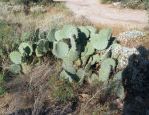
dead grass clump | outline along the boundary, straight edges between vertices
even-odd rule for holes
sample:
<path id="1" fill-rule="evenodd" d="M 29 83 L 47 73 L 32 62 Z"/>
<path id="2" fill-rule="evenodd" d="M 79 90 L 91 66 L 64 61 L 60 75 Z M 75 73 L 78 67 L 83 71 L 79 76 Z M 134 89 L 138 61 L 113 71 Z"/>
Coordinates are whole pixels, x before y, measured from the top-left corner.
<path id="1" fill-rule="evenodd" d="M 51 94 L 49 88 L 49 82 L 50 76 L 48 75 L 53 75 L 58 73 L 59 65 L 53 60 L 47 62 L 43 62 L 43 64 L 36 67 L 32 69 L 30 73 L 25 75 L 21 75 L 17 77 L 15 77 L 11 80 L 6 83 L 5 85 L 7 92 L 7 94 L 0 98 L 2 105 L 1 103 L 0 111 L 2 111 L 5 113 L 3 114 L 9 113 L 9 114 L 20 110 L 22 109 L 26 109 L 31 108 L 32 112 L 32 114 L 37 115 L 44 110 L 41 108 L 44 106 L 44 102 L 47 100 L 49 100 L 50 94 Z M 6 99 L 9 98 L 6 96 L 9 96 L 10 99 Z"/>

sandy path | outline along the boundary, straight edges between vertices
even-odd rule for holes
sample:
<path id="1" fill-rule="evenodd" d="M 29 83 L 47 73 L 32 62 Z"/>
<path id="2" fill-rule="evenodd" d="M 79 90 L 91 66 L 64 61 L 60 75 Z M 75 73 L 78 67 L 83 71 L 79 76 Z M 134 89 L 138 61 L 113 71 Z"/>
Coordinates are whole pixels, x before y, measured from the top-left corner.
<path id="1" fill-rule="evenodd" d="M 92 23 L 108 25 L 115 26 L 122 26 L 126 28 L 142 28 L 147 27 L 148 19 L 147 12 L 143 10 L 140 10 L 124 9 L 115 8 L 111 5 L 104 5 L 99 3 L 98 1 L 94 0 L 59 0 L 60 1 L 64 1 L 66 2 L 66 6 L 77 16 L 83 16 L 90 20 Z"/>

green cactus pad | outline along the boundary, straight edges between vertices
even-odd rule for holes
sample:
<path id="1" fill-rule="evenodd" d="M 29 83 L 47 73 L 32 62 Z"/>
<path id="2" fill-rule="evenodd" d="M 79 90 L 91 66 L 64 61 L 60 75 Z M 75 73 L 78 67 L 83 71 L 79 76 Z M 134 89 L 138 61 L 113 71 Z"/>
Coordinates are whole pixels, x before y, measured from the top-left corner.
<path id="1" fill-rule="evenodd" d="M 79 78 L 79 84 L 82 85 L 85 78 L 86 73 L 84 69 L 82 68 L 78 69 L 78 70 L 76 74 Z"/>
<path id="2" fill-rule="evenodd" d="M 119 81 L 114 81 L 112 82 L 113 84 L 114 89 L 113 90 L 114 94 L 117 94 L 115 95 L 121 99 L 124 99 L 125 95 L 124 87 L 123 86 L 122 82 L 118 80 Z"/>
<path id="3" fill-rule="evenodd" d="M 78 38 L 78 30 L 75 26 L 71 25 L 65 25 L 63 28 L 63 32 L 67 39 L 68 38 L 72 38 L 73 37 Z"/>
<path id="4" fill-rule="evenodd" d="M 74 37 L 70 38 L 71 45 L 71 49 L 74 51 L 78 50 L 77 49 L 77 45 L 76 41 Z"/>
<path id="5" fill-rule="evenodd" d="M 109 58 L 105 59 L 102 63 L 102 65 L 109 66 L 110 66 L 114 69 L 116 66 L 116 61 L 115 60 L 111 58 Z"/>
<path id="6" fill-rule="evenodd" d="M 99 35 L 100 33 L 101 38 L 105 39 L 110 40 L 112 33 L 112 29 L 108 28 L 106 29 L 104 29 L 100 30 Z"/>
<path id="7" fill-rule="evenodd" d="M 28 43 L 26 42 L 24 42 L 20 44 L 19 48 L 18 48 L 20 53 L 24 56 L 24 55 L 27 56 L 31 56 L 33 52 L 32 46 Z"/>
<path id="8" fill-rule="evenodd" d="M 4 54 L 3 55 L 3 51 L 4 50 L 0 49 L 0 56 L 1 58 Z"/>
<path id="9" fill-rule="evenodd" d="M 47 35 L 47 40 L 48 38 L 49 42 L 53 42 L 57 39 L 55 39 L 55 35 L 56 29 L 53 29 L 49 31 Z"/>
<path id="10" fill-rule="evenodd" d="M 85 66 L 85 72 L 86 72 L 90 71 L 92 59 L 92 57 L 90 57 L 86 65 Z"/>
<path id="11" fill-rule="evenodd" d="M 40 57 L 47 53 L 49 49 L 49 41 L 48 41 L 44 39 L 40 39 L 37 44 L 37 46 L 35 52 L 37 57 Z"/>
<path id="12" fill-rule="evenodd" d="M 67 62 L 72 63 L 78 59 L 79 57 L 79 56 L 78 52 L 74 50 L 71 48 L 68 53 L 63 59 L 64 62 Z"/>
<path id="13" fill-rule="evenodd" d="M 80 79 L 83 79 L 85 75 L 85 71 L 81 68 L 79 70 L 78 68 L 77 75 L 77 77 L 78 75 Z"/>
<path id="14" fill-rule="evenodd" d="M 53 50 L 52 51 L 54 55 L 58 58 L 61 58 L 62 59 L 67 56 L 68 52 L 69 52 L 69 48 L 67 44 L 63 42 L 54 42 L 53 46 Z"/>
<path id="15" fill-rule="evenodd" d="M 91 41 L 92 44 L 95 49 L 99 50 L 103 50 L 107 48 L 108 44 L 108 40 L 107 39 L 103 39 L 99 37 L 101 36 L 98 34 L 96 34 L 92 36 Z"/>
<path id="16" fill-rule="evenodd" d="M 122 82 L 122 81 L 123 77 L 122 79 L 123 75 L 122 76 L 123 72 L 124 71 L 119 71 L 119 72 L 115 74 L 113 80 L 118 80 Z"/>
<path id="17" fill-rule="evenodd" d="M 109 66 L 101 65 L 101 67 L 99 71 L 99 81 L 105 82 L 108 81 L 110 74 L 111 70 L 111 66 Z"/>
<path id="18" fill-rule="evenodd" d="M 105 82 L 103 81 L 108 81 L 111 71 L 111 69 L 115 69 L 116 63 L 114 59 L 110 58 L 106 59 L 101 63 L 101 66 L 99 70 L 99 81 Z"/>
<path id="19" fill-rule="evenodd" d="M 93 65 L 98 62 L 102 62 L 100 61 L 102 60 L 100 55 L 98 54 L 96 54 L 92 56 L 92 60 L 91 65 Z"/>
<path id="20" fill-rule="evenodd" d="M 9 67 L 10 72 L 12 72 L 14 74 L 19 74 L 21 71 L 21 66 L 17 64 L 14 64 L 10 65 L 10 69 Z"/>
<path id="21" fill-rule="evenodd" d="M 65 68 L 63 69 L 70 73 L 75 74 L 76 74 L 76 70 L 72 63 L 63 63 L 62 67 Z"/>
<path id="22" fill-rule="evenodd" d="M 67 39 L 74 38 L 72 37 L 78 38 L 78 29 L 74 26 L 70 25 L 66 25 L 61 29 L 63 30 L 59 30 L 55 32 L 55 38 L 58 42 L 59 41 L 63 39 Z"/>
<path id="23" fill-rule="evenodd" d="M 79 29 L 81 32 L 82 33 L 84 33 L 87 39 L 88 38 L 90 37 L 90 32 L 86 27 L 82 26 L 80 26 Z"/>
<path id="24" fill-rule="evenodd" d="M 95 50 L 94 49 L 91 43 L 89 41 L 85 47 L 85 51 L 81 54 L 83 58 L 83 56 L 88 56 L 94 53 Z"/>
<path id="25" fill-rule="evenodd" d="M 11 52 L 9 56 L 11 61 L 15 64 L 21 64 L 22 58 L 21 54 L 19 52 L 15 51 Z"/>
<path id="26" fill-rule="evenodd" d="M 118 88 L 116 92 L 116 94 L 119 98 L 124 99 L 125 95 L 124 88 L 122 84 L 122 82 L 118 87 Z"/>
<path id="27" fill-rule="evenodd" d="M 90 37 L 91 35 L 91 34 L 95 34 L 96 32 L 96 28 L 95 28 L 91 26 L 86 26 L 86 27 L 90 32 Z"/>
<path id="28" fill-rule="evenodd" d="M 66 38 L 65 33 L 61 30 L 59 30 L 55 32 L 55 38 L 58 42 L 59 41 L 63 39 Z"/>
<path id="29" fill-rule="evenodd" d="M 122 79 L 123 76 L 122 73 L 123 75 L 123 71 L 124 70 L 120 71 L 114 75 L 113 82 L 115 87 L 114 88 L 114 92 L 116 95 L 117 96 L 122 99 L 124 99 L 125 96 L 124 89 L 122 82 L 123 77 Z"/>
<path id="30" fill-rule="evenodd" d="M 64 70 L 60 73 L 60 78 L 64 80 L 69 80 L 69 82 L 73 82 L 73 80 L 69 74 Z"/>
<path id="31" fill-rule="evenodd" d="M 95 51 L 95 50 L 90 42 L 88 42 L 85 48 L 85 51 L 81 53 L 81 58 L 83 65 L 85 65 L 88 59 Z"/>
<path id="32" fill-rule="evenodd" d="M 103 60 L 101 64 L 106 66 L 110 66 L 114 69 L 116 66 L 116 61 L 115 60 L 111 58 L 106 58 L 108 59 Z"/>
<path id="33" fill-rule="evenodd" d="M 109 40 L 111 36 L 111 31 L 112 33 L 111 29 L 104 29 L 100 31 L 99 34 L 96 34 L 92 36 L 91 41 L 92 44 L 95 49 L 99 50 L 103 50 L 107 48 L 109 41 Z"/>

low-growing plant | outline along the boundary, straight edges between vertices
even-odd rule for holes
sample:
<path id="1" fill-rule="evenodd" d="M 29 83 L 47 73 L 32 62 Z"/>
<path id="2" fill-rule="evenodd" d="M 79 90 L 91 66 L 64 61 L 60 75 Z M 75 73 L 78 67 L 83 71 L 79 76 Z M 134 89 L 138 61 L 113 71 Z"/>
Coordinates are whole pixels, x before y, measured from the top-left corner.
<path id="1" fill-rule="evenodd" d="M 4 76 L 1 72 L 0 75 L 0 95 L 3 95 L 5 92 L 5 90 L 3 86 L 4 84 Z"/>
<path id="2" fill-rule="evenodd" d="M 13 27 L 9 25 L 4 21 L 0 20 L 0 46 L 2 51 L 1 52 L 5 54 L 7 54 L 13 50 L 15 50 L 17 47 L 19 43 L 19 40 L 15 32 L 14 31 Z"/>
<path id="3" fill-rule="evenodd" d="M 134 9 L 148 9 L 149 5 L 148 6 L 149 2 L 148 0 L 98 0 L 102 3 L 108 3 L 117 2 L 121 2 L 121 4 L 122 6 Z"/>
<path id="4" fill-rule="evenodd" d="M 116 72 L 117 64 L 117 58 L 113 58 L 112 55 L 113 48 L 120 45 L 115 41 L 112 41 L 111 37 L 112 35 L 112 30 L 108 28 L 106 29 L 102 29 L 98 32 L 94 27 L 88 26 L 82 26 L 78 27 L 71 25 L 66 25 L 59 29 L 50 29 L 49 31 L 45 32 L 35 31 L 39 34 L 37 35 L 35 40 L 29 36 L 27 36 L 31 38 L 30 39 L 26 38 L 24 42 L 22 42 L 19 46 L 18 51 L 14 51 L 10 53 L 10 58 L 13 63 L 17 65 L 13 66 L 17 68 L 17 70 L 21 70 L 19 66 L 22 66 L 22 70 L 24 64 L 31 64 L 33 60 L 35 57 L 40 59 L 44 56 L 47 55 L 48 52 L 52 52 L 55 57 L 61 60 L 62 60 L 62 71 L 60 72 L 59 79 L 63 80 L 67 80 L 71 83 L 76 82 L 81 85 L 84 81 L 87 81 L 91 83 L 94 83 L 94 81 L 102 82 L 106 84 L 113 77 Z M 16 72 L 15 70 L 14 73 Z"/>
<path id="5" fill-rule="evenodd" d="M 71 85 L 69 81 L 63 81 L 59 84 L 58 85 L 54 91 L 53 93 L 53 97 L 57 100 L 63 103 L 65 103 L 69 100 L 70 100 L 74 97 L 74 93 L 73 89 L 72 84 Z"/>
<path id="6" fill-rule="evenodd" d="M 106 3 L 117 2 L 121 0 L 98 0 L 102 3 Z"/>
<path id="7" fill-rule="evenodd" d="M 52 0 L 12 0 L 15 2 L 19 4 L 25 4 L 30 2 L 35 3 L 40 3 L 45 4 L 52 3 L 54 1 Z M 11 0 L 6 0 L 9 1 Z"/>

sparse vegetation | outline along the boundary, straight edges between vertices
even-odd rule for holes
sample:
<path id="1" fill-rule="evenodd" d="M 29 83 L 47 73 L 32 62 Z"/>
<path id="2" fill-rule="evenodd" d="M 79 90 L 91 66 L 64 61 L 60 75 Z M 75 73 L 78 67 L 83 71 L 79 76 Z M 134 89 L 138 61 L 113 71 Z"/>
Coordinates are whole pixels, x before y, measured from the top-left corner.
<path id="1" fill-rule="evenodd" d="M 142 94 L 148 95 L 148 88 L 146 82 L 148 79 L 148 51 L 141 47 L 137 48 L 131 48 L 127 46 L 123 47 L 123 42 L 112 34 L 112 29 L 100 27 L 92 24 L 86 19 L 82 17 L 76 19 L 64 5 L 65 4 L 48 4 L 54 2 L 51 0 L 33 0 L 29 1 L 31 5 L 29 11 L 30 12 L 27 16 L 24 12 L 23 7 L 24 0 L 0 0 L 0 59 L 0 114 L 4 115 L 8 113 L 14 115 L 18 114 L 37 115 L 57 114 L 64 115 L 68 114 L 79 115 L 102 115 L 107 114 L 114 115 L 118 115 L 129 112 L 127 105 L 124 105 L 125 99 L 128 101 L 128 107 L 131 103 L 129 98 L 133 100 L 137 103 L 140 103 L 142 96 L 146 101 L 147 97 Z M 123 30 L 114 29 L 114 33 L 116 31 L 115 35 Z M 127 38 L 131 39 L 132 34 L 127 32 Z M 102 0 L 106 3 L 112 0 Z M 135 39 L 137 35 L 132 37 Z M 137 98 L 140 100 L 136 102 Z M 140 34 L 144 37 L 145 35 Z M 143 104 L 141 105 L 145 108 Z M 137 114 L 135 110 L 135 115 Z"/>
<path id="2" fill-rule="evenodd" d="M 3 95 L 5 93 L 4 84 L 4 76 L 1 72 L 0 75 L 0 95 Z"/>
<path id="3" fill-rule="evenodd" d="M 103 3 L 108 3 L 117 2 L 121 2 L 121 6 L 124 7 L 135 9 L 147 9 L 148 7 L 149 1 L 147 0 L 99 0 Z"/>

